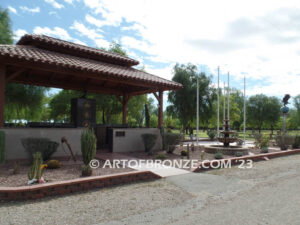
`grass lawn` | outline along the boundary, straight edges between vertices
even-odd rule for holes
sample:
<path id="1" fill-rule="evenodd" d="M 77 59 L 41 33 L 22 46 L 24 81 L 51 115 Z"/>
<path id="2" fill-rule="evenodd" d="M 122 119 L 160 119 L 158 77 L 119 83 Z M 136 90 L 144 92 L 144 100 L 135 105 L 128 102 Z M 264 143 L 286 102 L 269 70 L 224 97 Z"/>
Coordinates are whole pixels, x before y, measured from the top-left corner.
<path id="1" fill-rule="evenodd" d="M 252 130 L 247 130 L 246 133 L 246 139 L 249 140 L 254 140 L 253 136 L 252 135 Z M 208 138 L 206 131 L 200 130 L 199 131 L 199 138 Z M 294 130 L 288 131 L 288 134 L 291 135 L 299 135 L 300 137 L 300 131 Z M 260 132 L 264 135 L 269 136 L 271 132 L 271 130 L 263 130 Z M 238 132 L 239 136 L 239 138 L 243 139 L 243 131 L 239 131 L 241 132 Z M 180 130 L 176 129 L 173 129 L 172 132 L 175 133 L 180 133 Z M 185 134 L 185 139 L 190 139 L 190 136 L 187 134 Z M 275 135 L 277 134 L 277 130 L 274 130 L 273 133 Z M 194 130 L 194 139 L 196 136 L 196 130 Z"/>

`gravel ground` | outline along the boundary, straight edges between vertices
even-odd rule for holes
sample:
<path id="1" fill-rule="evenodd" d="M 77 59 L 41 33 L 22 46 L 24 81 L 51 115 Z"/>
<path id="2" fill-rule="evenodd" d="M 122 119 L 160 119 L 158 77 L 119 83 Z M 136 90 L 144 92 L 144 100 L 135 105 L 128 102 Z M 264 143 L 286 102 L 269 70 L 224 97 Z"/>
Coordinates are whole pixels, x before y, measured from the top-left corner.
<path id="1" fill-rule="evenodd" d="M 81 168 L 84 162 L 77 162 L 76 164 L 68 162 L 62 162 L 62 167 L 58 169 L 46 169 L 43 174 L 43 177 L 49 182 L 61 181 L 79 178 L 81 175 Z M 14 187 L 27 185 L 28 179 L 27 173 L 31 167 L 28 165 L 20 165 L 20 170 L 19 174 L 12 174 L 13 165 L 5 165 L 0 168 L 0 186 L 7 187 Z M 100 163 L 99 168 L 93 170 L 93 176 L 97 176 L 110 174 L 126 172 L 131 171 L 135 170 L 125 167 L 126 168 L 111 168 L 107 167 L 103 168 L 104 161 L 99 161 Z"/>
<path id="2" fill-rule="evenodd" d="M 212 224 L 216 225 L 221 224 L 232 225 L 241 224 L 245 225 L 252 224 L 291 224 L 295 225 L 300 224 L 300 196 L 299 192 L 300 182 L 300 154 L 256 163 L 252 169 L 240 169 L 236 167 L 229 169 L 214 170 L 203 173 L 194 173 L 171 177 L 154 182 L 140 183 L 67 196 L 58 198 L 50 198 L 38 201 L 15 203 L 2 203 L 0 210 L 0 224 L 99 224 L 160 224 Z"/>

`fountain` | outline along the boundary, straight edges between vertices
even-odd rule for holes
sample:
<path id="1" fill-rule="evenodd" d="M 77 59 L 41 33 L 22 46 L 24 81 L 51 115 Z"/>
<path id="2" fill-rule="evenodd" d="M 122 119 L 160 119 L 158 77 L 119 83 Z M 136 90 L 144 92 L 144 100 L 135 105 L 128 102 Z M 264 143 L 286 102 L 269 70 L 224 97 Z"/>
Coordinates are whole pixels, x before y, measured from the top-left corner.
<path id="1" fill-rule="evenodd" d="M 205 152 L 214 154 L 218 152 L 221 152 L 226 155 L 234 155 L 238 152 L 243 155 L 247 155 L 248 153 L 248 148 L 243 147 L 238 145 L 234 145 L 230 146 L 231 143 L 238 142 L 238 138 L 234 136 L 236 132 L 230 130 L 229 109 L 229 73 L 228 75 L 228 83 L 227 96 L 228 100 L 227 111 L 227 119 L 224 118 L 226 118 L 225 107 L 225 94 L 224 97 L 224 111 L 223 115 L 224 115 L 223 131 L 219 132 L 223 135 L 222 136 L 217 138 L 219 142 L 223 143 L 223 145 L 213 145 L 205 146 Z"/>

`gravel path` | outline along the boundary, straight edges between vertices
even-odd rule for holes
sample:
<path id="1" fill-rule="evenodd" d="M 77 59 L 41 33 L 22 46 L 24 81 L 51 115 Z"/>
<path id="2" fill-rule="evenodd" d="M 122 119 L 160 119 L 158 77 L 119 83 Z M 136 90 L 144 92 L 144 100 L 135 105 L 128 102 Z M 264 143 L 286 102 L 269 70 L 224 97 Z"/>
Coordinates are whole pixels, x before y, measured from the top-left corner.
<path id="1" fill-rule="evenodd" d="M 240 169 L 236 167 L 230 169 L 214 170 L 203 173 L 175 176 L 153 182 L 140 183 L 85 193 L 78 194 L 32 202 L 14 203 L 3 203 L 0 207 L 0 224 L 81 224 L 160 224 L 217 224 L 241 224 L 245 225 L 250 224 L 291 224 L 295 225 L 300 224 L 300 196 L 299 192 L 300 184 L 300 155 L 295 155 L 256 163 L 252 169 Z"/>

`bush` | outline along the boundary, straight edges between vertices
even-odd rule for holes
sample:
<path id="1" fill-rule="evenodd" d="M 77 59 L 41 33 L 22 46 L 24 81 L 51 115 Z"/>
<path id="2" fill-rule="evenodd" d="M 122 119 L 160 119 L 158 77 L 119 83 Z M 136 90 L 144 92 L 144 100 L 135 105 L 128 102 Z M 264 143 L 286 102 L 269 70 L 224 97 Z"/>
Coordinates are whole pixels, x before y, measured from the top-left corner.
<path id="1" fill-rule="evenodd" d="M 62 164 L 61 163 L 60 161 L 56 160 L 49 160 L 47 163 L 47 168 L 50 169 L 56 169 L 60 168 Z"/>
<path id="2" fill-rule="evenodd" d="M 295 137 L 290 135 L 277 135 L 275 139 L 276 141 L 277 147 L 278 145 L 281 149 L 282 150 L 287 150 L 289 145 L 292 145 L 294 143 Z"/>
<path id="3" fill-rule="evenodd" d="M 93 129 L 89 128 L 88 128 L 84 130 L 83 131 L 81 135 L 81 149 L 83 161 L 85 165 L 89 165 L 90 161 L 95 158 L 96 153 L 96 149 L 97 139 L 93 131 Z"/>
<path id="4" fill-rule="evenodd" d="M 217 152 L 215 155 L 215 159 L 223 159 L 223 155 L 222 152 Z"/>
<path id="5" fill-rule="evenodd" d="M 0 131 L 0 163 L 3 163 L 5 160 L 5 133 L 4 131 Z"/>
<path id="6" fill-rule="evenodd" d="M 263 136 L 261 133 L 254 132 L 253 135 L 253 136 L 255 140 L 254 145 L 255 143 L 255 147 L 260 148 L 261 148 L 261 144 Z"/>
<path id="7" fill-rule="evenodd" d="M 294 141 L 292 145 L 293 149 L 299 149 L 300 145 L 300 136 L 296 136 Z"/>
<path id="8" fill-rule="evenodd" d="M 48 160 L 56 151 L 59 145 L 59 143 L 49 140 L 51 139 L 45 138 L 25 138 L 21 140 L 23 146 L 29 154 L 31 158 L 35 152 L 40 152 L 42 155 L 43 160 Z"/>
<path id="9" fill-rule="evenodd" d="M 170 133 L 165 133 L 164 136 L 165 147 L 167 148 L 167 153 L 173 153 L 174 149 L 175 151 L 175 146 L 179 144 L 182 140 L 183 139 L 183 135 L 182 134 Z"/>
<path id="10" fill-rule="evenodd" d="M 263 148 L 268 148 L 269 146 L 269 138 L 265 136 L 263 136 L 259 147 L 262 149 Z"/>
<path id="11" fill-rule="evenodd" d="M 145 150 L 146 153 L 147 151 L 149 155 L 152 155 L 152 149 L 154 146 L 156 142 L 157 136 L 158 135 L 154 134 L 146 133 L 147 134 L 142 134 L 141 136 L 144 144 Z"/>
<path id="12" fill-rule="evenodd" d="M 85 176 L 83 177 L 87 176 L 91 176 L 92 174 L 92 167 L 91 169 L 90 165 L 83 165 L 82 168 L 82 176 Z"/>
<path id="13" fill-rule="evenodd" d="M 157 159 L 163 160 L 167 158 L 165 154 L 159 154 L 154 158 Z"/>
<path id="14" fill-rule="evenodd" d="M 270 150 L 266 147 L 262 147 L 264 148 L 261 148 L 261 153 L 268 153 L 269 151 Z"/>
<path id="15" fill-rule="evenodd" d="M 216 131 L 212 130 L 209 130 L 208 129 L 207 134 L 212 141 L 214 139 L 216 135 Z"/>
<path id="16" fill-rule="evenodd" d="M 182 150 L 181 152 L 181 156 L 188 156 L 188 151 L 186 150 Z"/>
<path id="17" fill-rule="evenodd" d="M 238 157 L 242 157 L 244 155 L 243 152 L 235 152 L 235 156 Z"/>

